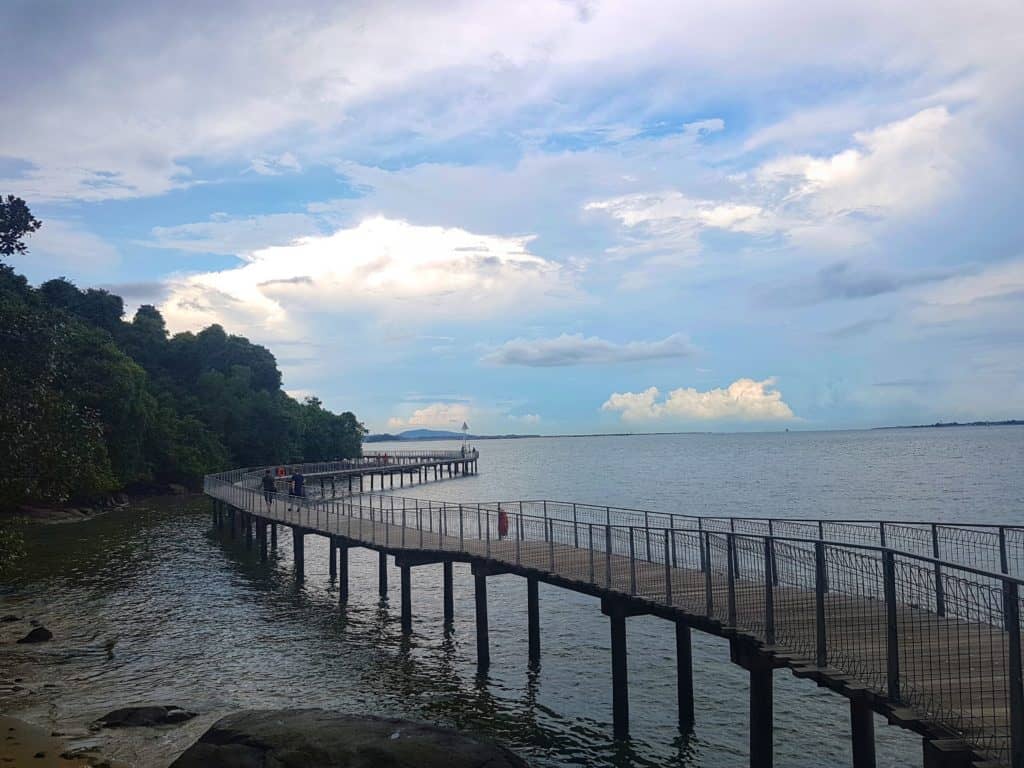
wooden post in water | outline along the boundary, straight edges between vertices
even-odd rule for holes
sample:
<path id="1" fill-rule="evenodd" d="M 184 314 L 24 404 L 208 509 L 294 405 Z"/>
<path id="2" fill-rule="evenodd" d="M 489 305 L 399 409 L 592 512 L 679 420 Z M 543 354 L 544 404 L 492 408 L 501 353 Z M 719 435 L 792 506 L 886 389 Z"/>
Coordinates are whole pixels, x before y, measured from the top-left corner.
<path id="1" fill-rule="evenodd" d="M 339 544 L 336 548 L 338 557 L 339 599 L 340 603 L 347 603 L 349 596 L 349 586 L 348 577 L 349 569 L 348 546 Z"/>
<path id="2" fill-rule="evenodd" d="M 475 602 L 476 637 L 478 667 L 482 670 L 487 668 L 490 663 L 487 602 L 486 574 L 474 570 Z"/>
<path id="3" fill-rule="evenodd" d="M 853 768 L 876 768 L 874 725 L 873 713 L 869 706 L 861 699 L 850 699 L 852 762 Z"/>
<path id="4" fill-rule="evenodd" d="M 407 635 L 412 633 L 411 602 L 411 569 L 409 565 L 405 564 L 400 564 L 401 602 L 401 621 L 402 633 Z"/>
<path id="5" fill-rule="evenodd" d="M 338 551 L 338 546 L 336 540 L 333 536 L 329 536 L 329 574 L 332 578 L 337 576 L 338 572 L 336 554 Z"/>
<path id="6" fill-rule="evenodd" d="M 528 597 L 528 658 L 531 665 L 540 664 L 540 637 L 539 614 L 538 581 L 535 577 L 527 577 Z"/>
<path id="7" fill-rule="evenodd" d="M 629 728 L 628 678 L 625 612 L 620 609 L 612 611 L 609 615 L 610 624 L 612 664 L 613 710 L 613 735 L 616 740 L 623 740 L 629 737 Z"/>
<path id="8" fill-rule="evenodd" d="M 770 664 L 753 666 L 750 670 L 750 768 L 772 768 L 773 764 L 773 670 Z"/>
<path id="9" fill-rule="evenodd" d="M 691 631 L 690 626 L 678 619 L 675 623 L 676 637 L 678 720 L 680 730 L 687 732 L 693 730 L 694 720 L 693 682 Z"/>
<path id="10" fill-rule="evenodd" d="M 301 583 L 304 579 L 304 543 L 305 531 L 301 528 L 294 526 L 292 528 L 293 550 L 295 579 Z"/>
<path id="11" fill-rule="evenodd" d="M 262 518 L 258 519 L 258 536 L 260 547 L 260 561 L 265 563 L 268 559 L 268 524 L 266 520 Z"/>
<path id="12" fill-rule="evenodd" d="M 388 583 L 387 560 L 387 556 L 384 551 L 379 552 L 378 573 L 378 585 L 380 598 L 386 599 L 388 594 Z"/>
<path id="13" fill-rule="evenodd" d="M 277 522 L 270 522 L 270 541 L 271 549 L 276 551 L 277 545 Z"/>
<path id="14" fill-rule="evenodd" d="M 449 626 L 453 623 L 454 615 L 453 580 L 453 562 L 447 559 L 443 564 L 443 593 L 444 615 L 444 625 Z"/>

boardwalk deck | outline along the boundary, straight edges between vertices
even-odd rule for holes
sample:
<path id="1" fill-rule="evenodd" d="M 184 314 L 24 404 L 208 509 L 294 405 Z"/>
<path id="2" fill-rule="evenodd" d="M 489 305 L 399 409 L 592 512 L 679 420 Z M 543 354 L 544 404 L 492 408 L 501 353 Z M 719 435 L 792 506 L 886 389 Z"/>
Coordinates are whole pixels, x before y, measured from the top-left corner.
<path id="1" fill-rule="evenodd" d="M 355 496 L 347 499 L 305 500 L 299 508 L 280 498 L 266 504 L 261 496 L 235 485 L 207 490 L 250 515 L 291 526 L 301 539 L 307 532 L 327 536 L 340 546 L 363 546 L 395 555 L 400 563 L 460 561 L 472 563 L 476 574 L 514 573 L 611 600 L 629 614 L 648 612 L 731 639 L 746 664 L 787 667 L 889 717 L 891 721 L 935 739 L 954 737 L 994 765 L 1021 766 L 1021 726 L 1019 586 L 1015 578 L 888 549 L 851 543 L 707 531 L 679 531 L 538 518 L 496 505 L 457 505 L 388 496 Z M 508 525 L 507 534 L 498 536 L 502 517 Z"/>

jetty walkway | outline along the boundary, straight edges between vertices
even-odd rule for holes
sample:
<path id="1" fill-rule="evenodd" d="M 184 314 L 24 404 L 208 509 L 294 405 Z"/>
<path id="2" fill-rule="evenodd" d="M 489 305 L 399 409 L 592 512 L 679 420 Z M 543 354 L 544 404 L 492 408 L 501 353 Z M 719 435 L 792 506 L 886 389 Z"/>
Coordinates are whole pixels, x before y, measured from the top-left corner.
<path id="1" fill-rule="evenodd" d="M 214 524 L 259 545 L 264 560 L 281 524 L 291 528 L 296 578 L 304 578 L 304 537 L 315 533 L 329 538 L 331 575 L 339 578 L 341 600 L 348 600 L 348 548 L 365 547 L 379 552 L 381 596 L 388 594 L 386 558 L 393 555 L 400 577 L 402 631 L 411 632 L 411 567 L 443 563 L 444 619 L 453 618 L 452 564 L 469 563 L 474 577 L 477 663 L 489 665 L 487 577 L 511 572 L 527 579 L 529 657 L 536 661 L 540 654 L 539 581 L 599 597 L 610 624 L 614 736 L 629 736 L 626 618 L 649 613 L 673 622 L 676 636 L 679 725 L 686 730 L 694 726 L 691 629 L 730 639 L 731 659 L 750 672 L 750 766 L 773 765 L 773 669 L 785 668 L 849 698 L 853 767 L 875 766 L 873 711 L 922 735 L 925 768 L 1024 768 L 1024 690 L 1021 661 L 1021 576 L 1024 571 L 1024 527 L 878 521 L 704 517 L 543 500 L 457 504 L 357 490 L 364 477 L 421 482 L 477 472 L 478 454 L 456 452 L 370 454 L 356 461 L 300 466 L 309 479 L 324 479 L 321 496 L 298 500 L 275 494 L 268 502 L 259 487 L 263 467 L 207 476 L 204 491 L 214 499 Z"/>

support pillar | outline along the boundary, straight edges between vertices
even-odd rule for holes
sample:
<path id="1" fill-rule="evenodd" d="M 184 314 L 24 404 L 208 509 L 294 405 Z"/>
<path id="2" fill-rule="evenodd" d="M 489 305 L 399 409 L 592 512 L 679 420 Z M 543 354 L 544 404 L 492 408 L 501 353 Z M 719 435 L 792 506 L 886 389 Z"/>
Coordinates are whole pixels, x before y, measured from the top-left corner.
<path id="1" fill-rule="evenodd" d="M 260 519 L 257 524 L 258 526 L 258 536 L 260 547 L 260 561 L 265 563 L 268 559 L 268 540 L 267 523 L 264 519 Z"/>
<path id="2" fill-rule="evenodd" d="M 538 580 L 533 577 L 527 577 L 528 605 L 528 659 L 530 664 L 538 664 L 540 660 L 540 634 L 538 588 Z"/>
<path id="3" fill-rule="evenodd" d="M 478 667 L 483 670 L 490 665 L 487 603 L 486 576 L 482 574 L 474 574 L 475 596 L 476 638 Z"/>
<path id="4" fill-rule="evenodd" d="M 444 616 L 444 624 L 449 626 L 453 623 L 454 613 L 453 584 L 453 565 L 452 561 L 444 561 L 443 566 L 443 594 Z"/>
<path id="5" fill-rule="evenodd" d="M 305 530 L 293 526 L 292 530 L 295 578 L 301 583 L 304 579 L 304 544 Z"/>
<path id="6" fill-rule="evenodd" d="M 851 699 L 850 704 L 852 759 L 853 768 L 875 768 L 876 764 L 875 751 L 874 723 L 872 710 L 862 701 Z"/>
<path id="7" fill-rule="evenodd" d="M 229 521 L 230 539 L 234 541 L 237 537 L 237 515 L 236 511 L 233 507 L 229 509 Z"/>
<path id="8" fill-rule="evenodd" d="M 411 634 L 412 630 L 411 605 L 411 569 L 409 565 L 402 564 L 400 568 L 401 594 L 401 625 L 403 634 Z"/>
<path id="9" fill-rule="evenodd" d="M 388 590 L 387 554 L 383 552 L 379 552 L 378 574 L 379 594 L 382 599 L 387 599 Z"/>
<path id="10" fill-rule="evenodd" d="M 692 661 L 691 628 L 683 622 L 677 620 L 675 624 L 676 632 L 678 716 L 680 730 L 687 732 L 693 729 L 694 719 L 693 682 Z"/>
<path id="11" fill-rule="evenodd" d="M 277 522 L 270 522 L 270 544 L 272 549 L 276 551 L 277 545 Z"/>
<path id="12" fill-rule="evenodd" d="M 329 574 L 332 578 L 338 576 L 338 569 L 336 555 L 338 551 L 338 547 L 335 539 L 332 535 L 329 539 Z"/>
<path id="13" fill-rule="evenodd" d="M 345 603 L 349 600 L 348 561 L 349 561 L 348 554 L 349 550 L 347 546 L 337 546 L 338 566 L 337 568 L 339 581 L 339 601 Z"/>
<path id="14" fill-rule="evenodd" d="M 773 668 L 769 665 L 750 669 L 750 768 L 772 768 L 773 764 Z"/>
<path id="15" fill-rule="evenodd" d="M 615 740 L 623 740 L 628 738 L 629 728 L 629 711 L 626 633 L 625 614 L 616 610 L 610 616 L 611 649 L 612 657 L 613 715 L 613 732 Z"/>
<path id="16" fill-rule="evenodd" d="M 244 520 L 245 541 L 246 549 L 253 549 L 253 522 L 252 515 L 244 512 L 243 522 Z"/>

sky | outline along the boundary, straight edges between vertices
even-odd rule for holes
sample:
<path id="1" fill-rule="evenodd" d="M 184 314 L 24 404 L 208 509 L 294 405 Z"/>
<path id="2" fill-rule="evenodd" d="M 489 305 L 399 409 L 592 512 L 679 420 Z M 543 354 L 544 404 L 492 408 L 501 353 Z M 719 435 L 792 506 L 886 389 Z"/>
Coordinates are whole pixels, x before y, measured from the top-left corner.
<path id="1" fill-rule="evenodd" d="M 8 85 L 0 93 L 0 193 L 22 196 L 45 224 L 13 264 L 35 284 L 56 276 L 123 295 L 130 316 L 140 304 L 156 304 L 175 333 L 215 323 L 272 349 L 293 396 L 318 395 L 331 410 L 352 410 L 373 432 L 462 426 L 480 434 L 815 429 L 1024 417 L 1024 65 L 1024 5 L 1019 0 L 864 2 L 421 2 L 63 2 L 8 0 L 0 5 L 0 52 Z"/>

